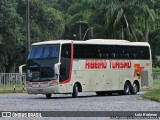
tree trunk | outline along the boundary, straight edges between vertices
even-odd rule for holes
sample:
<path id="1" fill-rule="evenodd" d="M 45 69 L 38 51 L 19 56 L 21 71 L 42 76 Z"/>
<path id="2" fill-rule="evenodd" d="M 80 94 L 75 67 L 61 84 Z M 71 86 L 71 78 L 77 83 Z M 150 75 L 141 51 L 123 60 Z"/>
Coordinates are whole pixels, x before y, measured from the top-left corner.
<path id="1" fill-rule="evenodd" d="M 13 66 L 15 62 L 15 59 L 10 59 L 9 55 L 8 57 L 8 61 L 6 65 L 5 66 L 5 73 L 7 73 L 11 72 Z"/>
<path id="2" fill-rule="evenodd" d="M 148 36 L 149 32 L 148 25 L 148 17 L 146 13 L 145 15 L 145 28 L 144 41 L 147 42 L 148 42 Z"/>

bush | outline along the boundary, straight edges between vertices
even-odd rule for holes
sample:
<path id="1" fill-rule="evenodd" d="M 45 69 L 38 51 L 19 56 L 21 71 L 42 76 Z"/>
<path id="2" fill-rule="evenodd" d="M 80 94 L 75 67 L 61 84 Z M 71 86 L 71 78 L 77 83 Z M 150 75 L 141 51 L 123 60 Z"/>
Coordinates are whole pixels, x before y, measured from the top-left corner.
<path id="1" fill-rule="evenodd" d="M 158 67 L 153 67 L 152 71 L 155 72 L 160 72 L 160 68 Z"/>

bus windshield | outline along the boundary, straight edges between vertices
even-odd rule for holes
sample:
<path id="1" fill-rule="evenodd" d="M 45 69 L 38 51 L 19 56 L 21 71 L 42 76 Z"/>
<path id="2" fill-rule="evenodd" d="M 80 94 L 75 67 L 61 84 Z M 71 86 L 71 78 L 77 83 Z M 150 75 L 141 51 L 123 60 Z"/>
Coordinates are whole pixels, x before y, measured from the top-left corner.
<path id="1" fill-rule="evenodd" d="M 43 45 L 39 46 L 32 46 L 31 52 L 30 53 L 28 59 L 37 59 L 42 58 L 43 59 L 48 58 L 46 59 L 51 58 L 57 58 L 59 54 L 59 45 L 46 45 L 42 46 Z"/>
<path id="2" fill-rule="evenodd" d="M 59 50 L 59 46 L 58 44 L 56 45 L 46 45 L 32 46 L 27 62 L 27 68 L 26 66 L 27 72 L 27 80 L 29 81 L 33 81 L 37 82 L 42 81 L 48 81 L 52 80 L 57 79 L 57 77 L 54 72 L 54 66 L 57 62 L 58 63 Z"/>

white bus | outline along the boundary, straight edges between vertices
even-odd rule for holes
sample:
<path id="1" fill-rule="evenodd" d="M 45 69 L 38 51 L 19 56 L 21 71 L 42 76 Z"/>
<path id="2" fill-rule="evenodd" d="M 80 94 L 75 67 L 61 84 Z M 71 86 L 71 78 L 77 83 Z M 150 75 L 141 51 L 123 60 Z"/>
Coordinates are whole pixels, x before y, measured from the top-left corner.
<path id="1" fill-rule="evenodd" d="M 27 90 L 28 94 L 42 94 L 46 95 L 46 98 L 51 98 L 51 94 L 71 94 L 74 98 L 78 96 L 78 92 L 96 92 L 96 94 L 100 96 L 107 95 L 111 95 L 112 93 L 125 94 L 135 94 L 140 91 L 140 88 L 144 86 L 151 87 L 153 82 L 152 71 L 152 65 L 151 52 L 150 45 L 146 42 L 131 42 L 124 40 L 93 39 L 85 41 L 59 40 L 48 41 L 36 43 L 32 44 L 30 53 L 29 54 L 26 66 L 26 77 Z"/>

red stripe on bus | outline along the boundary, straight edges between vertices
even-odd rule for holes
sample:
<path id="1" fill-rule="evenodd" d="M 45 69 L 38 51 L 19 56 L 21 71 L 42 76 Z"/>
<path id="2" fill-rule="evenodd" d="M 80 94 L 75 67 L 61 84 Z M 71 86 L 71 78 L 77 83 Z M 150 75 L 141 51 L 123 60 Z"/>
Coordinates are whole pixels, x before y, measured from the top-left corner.
<path id="1" fill-rule="evenodd" d="M 71 81 L 72 71 L 73 61 L 74 49 L 74 45 L 72 40 L 71 47 L 71 58 L 70 71 L 69 79 L 67 80 L 62 81 L 64 82 L 60 82 L 60 84 L 64 84 L 70 82 Z"/>
<path id="2" fill-rule="evenodd" d="M 48 84 L 48 82 L 40 82 L 40 84 Z"/>
<path id="3" fill-rule="evenodd" d="M 57 80 L 52 80 L 52 83 L 57 83 Z"/>
<path id="4" fill-rule="evenodd" d="M 39 82 L 32 82 L 32 84 L 39 84 Z"/>

